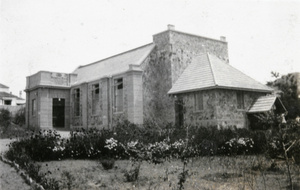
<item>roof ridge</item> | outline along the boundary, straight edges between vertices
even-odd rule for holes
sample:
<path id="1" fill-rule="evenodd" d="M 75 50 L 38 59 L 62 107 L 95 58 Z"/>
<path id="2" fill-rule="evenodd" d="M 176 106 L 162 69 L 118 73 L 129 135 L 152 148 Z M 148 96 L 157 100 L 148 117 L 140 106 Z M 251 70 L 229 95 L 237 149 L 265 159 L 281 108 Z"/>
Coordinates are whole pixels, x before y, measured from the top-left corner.
<path id="1" fill-rule="evenodd" d="M 89 66 L 95 64 L 96 64 L 103 61 L 119 56 L 130 52 L 134 51 L 138 49 L 143 48 L 147 46 L 153 45 L 155 43 L 151 42 L 153 43 L 149 43 L 145 45 L 137 47 L 133 49 L 131 49 L 127 51 L 120 53 L 114 55 L 100 60 L 84 65 L 79 66 L 74 70 Z"/>
<path id="2" fill-rule="evenodd" d="M 219 85 L 216 83 L 216 79 L 212 66 L 211 61 L 209 56 L 211 55 L 207 52 L 206 55 L 209 62 L 209 66 L 213 77 L 213 81 L 216 87 L 217 86 Z"/>
<path id="3" fill-rule="evenodd" d="M 210 40 L 217 41 L 225 43 L 229 43 L 226 41 L 225 41 L 211 37 L 206 37 L 201 35 L 190 33 L 177 30 L 166 30 L 161 32 L 160 32 L 153 35 L 154 36 L 158 35 L 162 33 L 169 32 L 181 33 L 182 34 L 196 37 Z"/>

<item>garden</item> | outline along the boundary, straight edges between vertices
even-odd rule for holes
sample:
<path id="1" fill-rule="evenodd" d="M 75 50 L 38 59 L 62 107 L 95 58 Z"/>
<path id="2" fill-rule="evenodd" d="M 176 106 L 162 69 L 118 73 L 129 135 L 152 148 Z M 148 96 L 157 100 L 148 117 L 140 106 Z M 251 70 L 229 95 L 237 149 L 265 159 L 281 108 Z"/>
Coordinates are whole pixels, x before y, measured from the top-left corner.
<path id="1" fill-rule="evenodd" d="M 300 189 L 300 183 L 300 142 L 299 138 L 300 130 L 300 124 L 293 121 L 283 126 L 273 126 L 268 130 L 263 131 L 231 128 L 218 129 L 214 127 L 185 126 L 181 127 L 169 124 L 159 128 L 149 122 L 141 126 L 135 125 L 127 121 L 118 122 L 112 129 L 78 129 L 70 131 L 69 138 L 63 138 L 56 130 L 23 131 L 21 136 L 9 145 L 9 150 L 1 156 L 1 160 L 11 165 L 33 189 Z"/>

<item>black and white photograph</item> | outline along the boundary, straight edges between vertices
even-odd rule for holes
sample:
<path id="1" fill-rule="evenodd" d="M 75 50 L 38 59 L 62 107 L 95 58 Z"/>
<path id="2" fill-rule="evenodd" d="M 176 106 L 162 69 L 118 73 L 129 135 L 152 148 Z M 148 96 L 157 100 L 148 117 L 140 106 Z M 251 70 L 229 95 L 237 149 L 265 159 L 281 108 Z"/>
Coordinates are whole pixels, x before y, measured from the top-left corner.
<path id="1" fill-rule="evenodd" d="M 105 0 L 0 0 L 0 190 L 202 190 L 300 190 L 300 0 Z"/>

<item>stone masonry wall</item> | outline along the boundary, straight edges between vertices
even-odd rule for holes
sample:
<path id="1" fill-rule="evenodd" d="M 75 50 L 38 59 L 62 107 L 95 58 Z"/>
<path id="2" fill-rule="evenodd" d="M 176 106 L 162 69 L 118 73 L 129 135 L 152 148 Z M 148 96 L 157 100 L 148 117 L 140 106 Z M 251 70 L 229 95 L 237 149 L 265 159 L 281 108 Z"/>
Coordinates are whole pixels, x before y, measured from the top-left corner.
<path id="1" fill-rule="evenodd" d="M 162 125 L 167 122 L 174 122 L 175 120 L 174 103 L 172 98 L 167 93 L 171 87 L 171 70 L 170 55 L 168 51 L 167 52 L 168 45 L 163 43 L 166 41 L 159 42 L 159 44 L 163 44 L 166 49 L 160 46 L 155 48 L 149 56 L 144 62 L 141 66 L 143 71 L 143 77 L 142 75 L 143 83 L 143 105 L 144 123 L 149 121 L 157 123 L 158 125 Z M 168 39 L 166 36 L 162 36 L 162 40 Z"/>
<path id="2" fill-rule="evenodd" d="M 179 95 L 178 94 L 178 98 L 182 98 L 183 99 L 184 107 L 184 124 L 191 124 L 197 126 L 216 126 L 217 124 L 216 107 L 215 102 L 216 104 L 216 99 L 215 90 L 208 90 L 206 91 L 202 91 L 203 95 L 203 110 L 201 111 L 195 111 L 194 102 L 194 97 L 195 93 L 193 92 L 185 94 Z"/>
<path id="3" fill-rule="evenodd" d="M 203 111 L 195 111 L 194 104 L 194 93 L 189 93 L 177 96 L 183 98 L 185 110 L 184 118 L 185 120 L 185 124 L 190 124 L 198 126 L 207 126 L 230 127 L 235 126 L 239 128 L 243 128 L 248 127 L 248 122 L 246 112 L 257 98 L 266 94 L 262 93 L 252 92 L 244 92 L 244 109 L 241 110 L 237 109 L 237 95 L 236 97 L 237 90 L 214 89 L 216 90 L 210 90 L 202 91 L 203 95 L 204 108 Z"/>
<path id="4" fill-rule="evenodd" d="M 175 123 L 175 112 L 174 97 L 169 96 L 167 93 L 184 70 L 191 62 L 193 58 L 201 53 L 209 52 L 220 57 L 228 62 L 228 57 L 227 42 L 225 42 L 188 34 L 171 30 L 169 30 L 153 36 L 153 41 L 156 46 L 154 50 L 142 65 L 143 73 L 144 115 L 144 121 L 151 120 L 158 123 L 171 122 Z"/>
<path id="5" fill-rule="evenodd" d="M 170 39 L 171 62 L 172 72 L 172 84 L 174 84 L 188 65 L 191 63 L 193 58 L 199 54 L 208 52 L 215 55 L 221 59 L 227 61 L 225 62 L 229 63 L 227 42 L 203 37 L 184 33 L 170 30 L 172 31 L 169 31 Z"/>
<path id="6" fill-rule="evenodd" d="M 237 91 L 235 90 L 231 90 L 219 89 L 217 90 L 216 91 L 216 109 L 218 126 L 226 127 L 227 126 L 235 126 L 238 128 L 243 128 L 248 127 L 248 121 L 246 112 L 248 111 L 250 107 L 256 99 L 260 96 L 262 96 L 266 94 L 264 93 L 250 92 L 244 91 L 244 109 L 238 109 L 237 106 Z"/>

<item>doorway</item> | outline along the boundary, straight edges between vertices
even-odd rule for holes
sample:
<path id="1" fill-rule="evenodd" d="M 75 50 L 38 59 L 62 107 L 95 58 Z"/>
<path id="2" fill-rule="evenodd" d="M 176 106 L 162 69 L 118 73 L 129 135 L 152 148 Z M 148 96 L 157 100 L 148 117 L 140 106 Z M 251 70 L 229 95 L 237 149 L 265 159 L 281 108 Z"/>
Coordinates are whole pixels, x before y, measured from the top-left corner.
<path id="1" fill-rule="evenodd" d="M 53 98 L 53 104 L 52 111 L 53 109 L 52 116 L 52 120 L 54 129 L 55 128 L 63 128 L 65 125 L 65 121 L 64 123 L 65 117 L 65 99 L 61 98 Z"/>
<path id="2" fill-rule="evenodd" d="M 184 124 L 184 104 L 182 99 L 177 99 L 175 102 L 175 122 L 177 126 L 183 126 Z"/>

